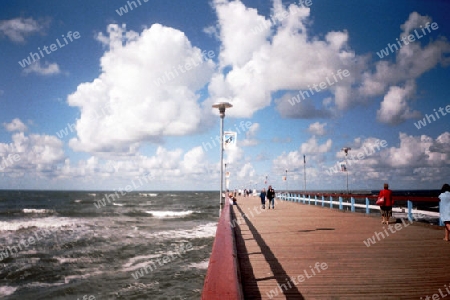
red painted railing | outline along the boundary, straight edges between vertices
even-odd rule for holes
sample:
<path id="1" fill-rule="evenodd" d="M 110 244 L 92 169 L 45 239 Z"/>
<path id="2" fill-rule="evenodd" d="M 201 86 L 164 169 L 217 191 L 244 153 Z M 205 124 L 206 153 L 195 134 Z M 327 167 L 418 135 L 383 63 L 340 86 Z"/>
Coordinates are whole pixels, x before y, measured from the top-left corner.
<path id="1" fill-rule="evenodd" d="M 234 231 L 231 225 L 231 209 L 228 199 L 226 199 L 224 207 L 220 216 L 210 258 L 207 272 L 204 283 L 201 300 L 221 300 L 225 299 L 234 300 L 243 300 L 242 288 L 240 279 Z"/>
<path id="2" fill-rule="evenodd" d="M 316 196 L 332 197 L 336 197 L 351 198 L 349 197 L 358 198 L 367 198 L 373 200 L 375 200 L 379 197 L 376 195 L 354 194 L 350 194 L 328 193 L 308 193 L 305 195 Z M 413 202 L 438 202 L 441 200 L 437 197 L 423 196 L 401 196 L 393 195 L 394 202 L 395 201 L 405 201 L 409 200 Z M 303 193 L 299 192 L 294 194 L 302 194 L 303 196 Z"/>

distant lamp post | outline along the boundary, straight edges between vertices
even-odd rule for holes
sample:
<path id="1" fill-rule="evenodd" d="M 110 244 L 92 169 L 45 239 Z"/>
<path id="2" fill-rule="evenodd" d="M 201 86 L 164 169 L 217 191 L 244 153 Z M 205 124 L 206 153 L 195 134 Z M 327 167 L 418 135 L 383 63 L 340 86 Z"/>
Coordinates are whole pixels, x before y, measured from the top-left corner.
<path id="1" fill-rule="evenodd" d="M 346 178 L 347 178 L 346 182 L 347 194 L 349 193 L 348 182 L 348 166 L 347 161 L 348 151 L 352 150 L 351 149 L 350 147 L 345 147 L 341 150 L 343 150 L 345 154 L 345 166 L 346 176 L 347 174 Z"/>
<path id="2" fill-rule="evenodd" d="M 223 188 L 223 153 L 224 149 L 223 140 L 223 126 L 226 108 L 231 108 L 232 106 L 230 103 L 226 102 L 220 102 L 213 105 L 211 106 L 214 108 L 218 108 L 219 110 L 221 120 L 220 127 L 220 141 L 221 139 L 220 146 L 220 189 L 219 200 L 220 206 L 221 208 L 223 204 L 222 200 Z"/>
<path id="3" fill-rule="evenodd" d="M 285 179 L 286 183 L 285 181 L 286 185 L 286 196 L 287 194 L 288 187 L 287 178 L 287 174 L 288 170 L 287 169 L 285 170 L 286 174 Z"/>

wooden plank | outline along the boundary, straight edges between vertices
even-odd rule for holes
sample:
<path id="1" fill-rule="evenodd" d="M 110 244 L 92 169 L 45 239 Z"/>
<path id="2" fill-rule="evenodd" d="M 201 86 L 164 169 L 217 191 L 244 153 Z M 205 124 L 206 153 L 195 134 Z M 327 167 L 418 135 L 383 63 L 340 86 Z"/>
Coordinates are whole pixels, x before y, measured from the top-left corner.
<path id="1" fill-rule="evenodd" d="M 443 241 L 443 229 L 435 230 L 436 227 L 418 226 L 406 220 L 395 224 L 393 218 L 389 226 L 381 224 L 381 218 L 374 218 L 361 213 L 352 213 L 319 206 L 277 201 L 274 210 L 261 210 L 258 197 L 238 197 L 238 206 L 233 207 L 234 223 L 241 223 L 235 227 L 238 257 L 241 270 L 242 283 L 245 299 L 418 299 L 440 293 L 447 294 L 446 287 L 450 290 L 450 266 L 447 262 L 447 258 L 450 253 L 450 243 Z M 246 214 L 245 218 L 239 217 L 242 213 Z M 374 242 L 369 245 L 368 238 Z"/>

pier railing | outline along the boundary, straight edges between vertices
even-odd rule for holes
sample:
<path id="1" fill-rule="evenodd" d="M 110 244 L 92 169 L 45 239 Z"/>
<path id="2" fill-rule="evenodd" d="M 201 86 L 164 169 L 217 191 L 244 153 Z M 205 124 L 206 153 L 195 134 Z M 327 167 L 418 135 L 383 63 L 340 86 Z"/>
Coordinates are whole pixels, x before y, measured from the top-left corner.
<path id="1" fill-rule="evenodd" d="M 237 258 L 237 254 L 234 231 L 231 225 L 231 207 L 227 198 L 225 204 L 220 216 L 210 258 L 207 272 L 204 283 L 201 300 L 220 300 L 225 299 L 236 300 L 240 300 L 244 299 L 242 289 Z"/>
<path id="2" fill-rule="evenodd" d="M 379 206 L 375 204 L 377 196 L 360 195 L 350 194 L 305 194 L 283 193 L 278 193 L 277 198 L 281 200 L 312 205 L 320 205 L 323 207 L 327 206 L 331 208 L 337 208 L 341 210 L 350 208 L 350 212 L 356 212 L 355 208 L 360 208 L 365 209 L 365 214 L 370 214 L 370 209 L 374 210 L 378 210 Z M 393 212 L 404 213 L 405 211 L 408 219 L 411 223 L 414 219 L 413 214 L 421 214 L 439 218 L 440 227 L 444 225 L 440 217 L 441 206 L 440 205 L 439 198 L 435 197 L 403 196 L 393 196 L 394 201 L 406 201 L 406 208 L 393 207 Z M 414 202 L 427 202 L 439 204 L 439 212 L 435 212 L 423 210 L 415 209 L 413 207 Z M 355 198 L 364 199 L 363 203 L 356 203 Z"/>

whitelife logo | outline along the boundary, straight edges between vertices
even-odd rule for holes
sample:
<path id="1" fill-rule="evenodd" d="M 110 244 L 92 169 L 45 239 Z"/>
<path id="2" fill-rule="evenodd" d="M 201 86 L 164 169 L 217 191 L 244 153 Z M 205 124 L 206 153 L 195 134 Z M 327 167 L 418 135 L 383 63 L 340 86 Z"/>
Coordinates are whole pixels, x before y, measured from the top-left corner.
<path id="1" fill-rule="evenodd" d="M 44 52 L 48 55 L 69 44 L 69 40 L 71 42 L 78 39 L 81 37 L 80 32 L 76 31 L 72 33 L 72 31 L 68 31 L 67 36 L 62 35 L 62 36 L 64 43 L 62 43 L 59 39 L 58 37 L 56 40 L 56 44 L 54 43 L 49 46 L 45 45 L 44 46 L 42 50 L 39 46 L 38 49 L 38 53 L 36 53 L 30 52 L 30 55 L 26 58 L 21 61 L 18 62 L 21 67 L 24 68 L 39 60 L 45 56 Z"/>

